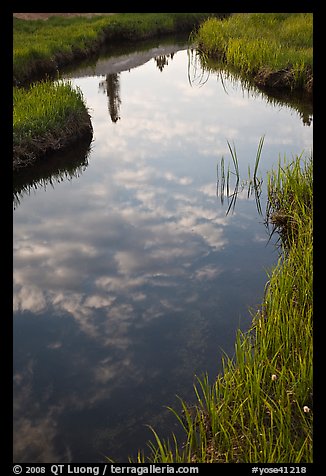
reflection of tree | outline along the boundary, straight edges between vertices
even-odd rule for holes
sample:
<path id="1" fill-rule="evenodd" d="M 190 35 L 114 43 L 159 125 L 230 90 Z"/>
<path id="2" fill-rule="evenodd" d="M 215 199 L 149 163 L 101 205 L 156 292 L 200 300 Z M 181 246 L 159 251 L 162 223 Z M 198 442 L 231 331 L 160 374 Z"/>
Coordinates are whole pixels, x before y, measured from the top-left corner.
<path id="1" fill-rule="evenodd" d="M 303 111 L 304 112 L 299 112 L 300 118 L 302 119 L 303 125 L 310 126 L 312 122 L 312 115 L 307 113 Z"/>
<path id="2" fill-rule="evenodd" d="M 164 66 L 168 65 L 168 58 L 172 58 L 170 59 L 173 60 L 174 53 L 172 53 L 168 55 L 160 55 L 155 57 L 155 59 L 157 66 L 161 72 L 163 70 Z"/>
<path id="3" fill-rule="evenodd" d="M 121 103 L 120 94 L 120 90 L 119 77 L 120 73 L 114 73 L 112 74 L 107 74 L 105 80 L 100 82 L 99 87 L 105 91 L 107 95 L 108 99 L 108 108 L 109 112 L 112 122 L 116 123 L 120 118 L 119 112 Z"/>

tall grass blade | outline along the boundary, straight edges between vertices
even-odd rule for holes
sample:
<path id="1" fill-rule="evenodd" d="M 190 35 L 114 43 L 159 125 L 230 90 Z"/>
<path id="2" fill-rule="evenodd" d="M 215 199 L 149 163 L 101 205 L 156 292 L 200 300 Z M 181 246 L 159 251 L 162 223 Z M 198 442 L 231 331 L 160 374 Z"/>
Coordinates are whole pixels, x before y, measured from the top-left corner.
<path id="1" fill-rule="evenodd" d="M 239 180 L 240 177 L 239 170 L 239 167 L 237 155 L 234 143 L 233 146 L 233 151 L 231 146 L 229 142 L 230 141 L 227 141 L 228 147 L 230 151 L 232 160 L 233 160 L 234 167 L 235 171 L 235 174 Z"/>
<path id="2" fill-rule="evenodd" d="M 263 144 L 264 144 L 265 135 L 263 135 L 260 139 L 257 151 L 255 163 L 253 179 L 254 181 L 257 180 L 257 173 L 261 156 Z"/>

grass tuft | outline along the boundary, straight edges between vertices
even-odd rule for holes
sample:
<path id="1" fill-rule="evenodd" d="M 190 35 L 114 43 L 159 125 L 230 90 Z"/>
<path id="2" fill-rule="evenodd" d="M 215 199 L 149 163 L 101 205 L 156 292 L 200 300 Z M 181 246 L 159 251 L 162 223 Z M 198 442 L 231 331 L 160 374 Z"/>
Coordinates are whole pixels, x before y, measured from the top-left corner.
<path id="1" fill-rule="evenodd" d="M 82 92 L 77 88 L 73 88 L 69 81 L 61 82 L 44 81 L 30 85 L 29 89 L 19 88 L 13 88 L 13 150 L 14 168 L 18 168 L 35 159 L 49 150 L 58 150 L 85 133 L 92 134 L 92 128 L 89 115 L 84 103 Z"/>

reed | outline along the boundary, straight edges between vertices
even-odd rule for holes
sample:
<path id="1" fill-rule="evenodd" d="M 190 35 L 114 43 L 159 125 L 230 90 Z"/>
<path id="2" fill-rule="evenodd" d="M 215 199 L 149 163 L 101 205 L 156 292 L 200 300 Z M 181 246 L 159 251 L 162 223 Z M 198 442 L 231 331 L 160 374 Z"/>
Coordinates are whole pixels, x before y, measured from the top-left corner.
<path id="1" fill-rule="evenodd" d="M 194 463 L 232 462 L 267 463 L 308 463 L 313 461 L 312 446 L 313 397 L 312 392 L 313 353 L 312 328 L 312 158 L 297 157 L 290 163 L 280 163 L 277 170 L 268 174 L 268 216 L 271 220 L 275 213 L 284 213 L 288 220 L 275 223 L 277 228 L 286 239 L 282 240 L 279 261 L 270 274 L 263 301 L 259 310 L 254 314 L 251 328 L 244 333 L 238 330 L 233 357 L 223 357 L 223 370 L 214 382 L 210 383 L 207 376 L 197 377 L 194 387 L 196 406 L 191 406 L 181 399 L 181 411 L 170 409 L 175 415 L 185 434 L 183 444 L 177 441 L 175 435 L 168 439 L 161 439 L 153 428 L 154 441 L 149 443 L 150 455 L 146 458 L 143 451 L 138 453 L 137 462 Z"/>

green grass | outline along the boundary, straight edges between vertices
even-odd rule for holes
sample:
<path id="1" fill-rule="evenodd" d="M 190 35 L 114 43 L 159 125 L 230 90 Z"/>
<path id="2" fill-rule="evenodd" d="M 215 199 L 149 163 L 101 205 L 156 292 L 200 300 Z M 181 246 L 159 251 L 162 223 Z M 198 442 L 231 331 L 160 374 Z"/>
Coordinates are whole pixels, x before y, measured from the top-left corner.
<path id="1" fill-rule="evenodd" d="M 14 18 L 13 29 L 13 63 L 14 83 L 19 84 L 38 74 L 53 73 L 61 66 L 79 58 L 87 56 L 95 52 L 102 43 L 115 41 L 144 39 L 155 35 L 192 30 L 211 14 L 207 13 L 121 13 L 112 15 L 88 17 L 52 17 L 46 21 L 40 20 L 28 21 Z"/>
<path id="2" fill-rule="evenodd" d="M 146 457 L 141 450 L 138 454 L 137 462 L 159 462 L 164 463 L 189 462 L 307 463 L 312 461 L 312 374 L 313 370 L 312 309 L 312 159 L 297 157 L 292 163 L 279 163 L 279 168 L 268 175 L 268 197 L 267 218 L 276 226 L 282 237 L 280 259 L 270 275 L 260 310 L 254 315 L 251 329 L 247 333 L 237 332 L 234 358 L 224 357 L 223 370 L 212 385 L 205 376 L 198 379 L 194 387 L 196 400 L 194 407 L 181 400 L 181 411 L 170 408 L 184 431 L 184 442 L 178 442 L 173 434 L 170 439 L 161 439 L 156 431 L 152 428 L 154 439 L 149 443 L 150 455 Z"/>
<path id="3" fill-rule="evenodd" d="M 79 136 L 86 131 L 91 132 L 90 120 L 81 91 L 75 88 L 68 82 L 57 82 L 46 81 L 33 84 L 29 89 L 13 88 L 13 151 L 14 163 L 20 165 L 36 158 L 50 149 L 59 149 L 73 139 Z"/>
<path id="4" fill-rule="evenodd" d="M 243 13 L 233 15 L 222 21 L 215 18 L 208 19 L 200 27 L 195 37 L 196 42 L 200 48 L 208 57 L 219 58 L 229 66 L 234 68 L 246 77 L 255 77 L 257 82 L 267 82 L 268 77 L 271 86 L 275 81 L 279 86 L 282 82 L 287 87 L 294 88 L 312 88 L 313 45 L 313 13 Z M 281 79 L 271 74 L 276 72 L 283 73 Z"/>

